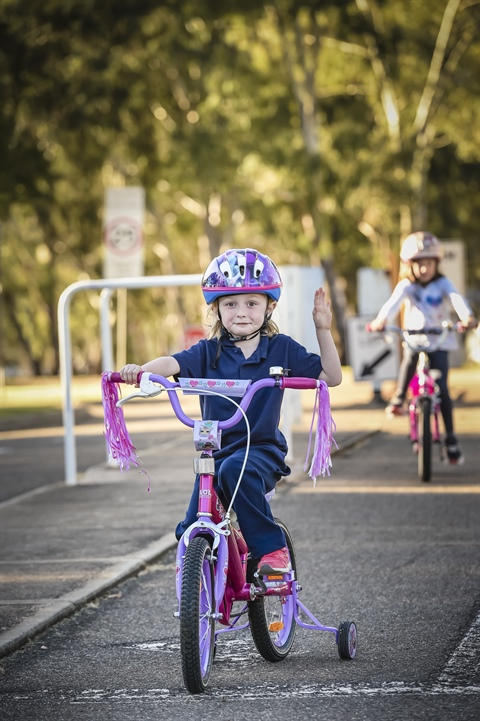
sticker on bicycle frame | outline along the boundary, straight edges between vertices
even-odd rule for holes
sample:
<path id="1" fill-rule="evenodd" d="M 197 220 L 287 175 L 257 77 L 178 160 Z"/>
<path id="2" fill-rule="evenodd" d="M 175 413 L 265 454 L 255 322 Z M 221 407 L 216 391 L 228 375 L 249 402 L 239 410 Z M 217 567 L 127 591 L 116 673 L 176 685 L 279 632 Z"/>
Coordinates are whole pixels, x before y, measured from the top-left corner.
<path id="1" fill-rule="evenodd" d="M 252 380 L 226 379 L 188 378 L 179 378 L 178 381 L 184 393 L 202 393 L 208 391 L 224 394 L 230 396 L 236 396 L 240 397 L 244 395 L 248 386 Z"/>
<path id="2" fill-rule="evenodd" d="M 194 422 L 194 431 L 193 436 L 195 448 L 197 451 L 208 450 L 218 450 L 221 446 L 221 430 L 218 426 L 219 421 L 207 420 L 198 420 Z"/>

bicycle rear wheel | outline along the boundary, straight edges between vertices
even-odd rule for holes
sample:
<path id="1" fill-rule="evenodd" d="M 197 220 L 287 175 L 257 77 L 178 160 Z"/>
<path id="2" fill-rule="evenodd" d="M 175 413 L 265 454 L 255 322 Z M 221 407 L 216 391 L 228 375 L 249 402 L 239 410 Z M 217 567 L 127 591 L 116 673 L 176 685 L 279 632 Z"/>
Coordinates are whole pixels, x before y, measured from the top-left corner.
<path id="1" fill-rule="evenodd" d="M 251 633 L 256 647 L 260 654 L 268 661 L 275 662 L 283 660 L 291 650 L 296 632 L 295 611 L 293 595 L 287 596 L 261 596 L 248 603 L 248 611 Z M 284 532 L 291 559 L 292 568 L 296 572 L 296 563 L 292 538 L 287 528 L 279 519 L 274 519 Z"/>
<path id="2" fill-rule="evenodd" d="M 182 575 L 182 586 L 180 606 L 180 638 L 182 669 L 185 686 L 190 693 L 200 693 L 204 691 L 208 681 L 214 657 L 215 627 L 214 615 L 215 611 L 214 594 L 214 576 L 211 558 L 211 549 L 207 539 L 197 535 L 189 544 L 186 551 Z"/>
<path id="3" fill-rule="evenodd" d="M 431 419 L 431 398 L 425 397 L 419 399 L 418 408 L 419 444 L 418 457 L 418 476 L 422 481 L 427 482 L 431 480 L 432 450 Z"/>

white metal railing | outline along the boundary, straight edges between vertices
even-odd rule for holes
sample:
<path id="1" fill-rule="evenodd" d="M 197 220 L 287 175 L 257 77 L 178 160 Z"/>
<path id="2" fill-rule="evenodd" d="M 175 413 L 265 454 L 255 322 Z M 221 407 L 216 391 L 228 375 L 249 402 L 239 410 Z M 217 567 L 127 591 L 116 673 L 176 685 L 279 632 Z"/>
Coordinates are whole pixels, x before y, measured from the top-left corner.
<path id="1" fill-rule="evenodd" d="M 142 288 L 199 285 L 202 277 L 199 273 L 186 275 L 154 276 L 147 276 L 131 278 L 121 278 L 78 281 L 68 286 L 61 294 L 58 304 L 58 320 L 60 373 L 63 401 L 64 447 L 65 481 L 67 485 L 75 485 L 77 481 L 77 470 L 76 451 L 74 431 L 75 427 L 74 410 L 72 399 L 72 355 L 70 321 L 70 306 L 73 296 L 82 291 L 93 290 L 101 291 L 100 314 L 100 322 L 102 357 L 102 370 L 113 370 L 113 357 L 111 327 L 109 317 L 109 305 L 112 292 L 117 289 L 138 289 Z"/>

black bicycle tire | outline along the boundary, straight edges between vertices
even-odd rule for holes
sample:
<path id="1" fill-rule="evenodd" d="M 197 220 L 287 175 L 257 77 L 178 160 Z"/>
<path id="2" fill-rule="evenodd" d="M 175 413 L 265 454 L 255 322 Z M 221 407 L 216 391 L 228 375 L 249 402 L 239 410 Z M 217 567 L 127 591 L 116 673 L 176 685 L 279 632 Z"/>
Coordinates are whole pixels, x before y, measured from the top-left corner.
<path id="1" fill-rule="evenodd" d="M 214 655 L 215 633 L 215 621 L 212 615 L 209 620 L 210 634 L 207 662 L 202 671 L 202 654 L 200 646 L 200 616 L 201 612 L 200 603 L 204 569 L 207 562 L 210 575 L 209 577 L 211 596 L 211 613 L 214 613 L 214 579 L 213 568 L 211 564 L 211 548 L 206 538 L 198 536 L 191 540 L 186 550 L 182 574 L 182 584 L 180 608 L 180 643 L 183 678 L 185 686 L 191 694 L 202 693 L 207 686 L 212 666 Z"/>
<path id="2" fill-rule="evenodd" d="M 424 482 L 430 481 L 432 468 L 432 444 L 431 421 L 431 400 L 428 396 L 419 400 L 419 414 L 418 421 L 419 431 L 421 435 L 418 452 L 418 476 Z"/>
<path id="3" fill-rule="evenodd" d="M 248 612 L 251 632 L 253 640 L 258 651 L 266 661 L 277 662 L 282 660 L 287 656 L 291 649 L 293 644 L 296 632 L 296 624 L 295 619 L 292 614 L 290 627 L 287 631 L 287 637 L 285 641 L 281 646 L 277 646 L 273 640 L 269 628 L 269 621 L 267 617 L 267 613 L 266 602 L 282 604 L 281 597 L 276 597 L 272 596 L 265 598 L 260 596 L 248 603 Z M 296 573 L 296 562 L 292 537 L 284 523 L 278 519 L 275 519 L 277 524 L 281 527 L 284 532 L 291 559 L 292 568 Z M 292 603 L 291 596 L 287 602 Z"/>
<path id="4" fill-rule="evenodd" d="M 344 621 L 339 626 L 337 633 L 337 645 L 339 657 L 343 660 L 351 660 L 356 656 L 357 650 L 357 628 L 355 622 L 351 621 Z"/>

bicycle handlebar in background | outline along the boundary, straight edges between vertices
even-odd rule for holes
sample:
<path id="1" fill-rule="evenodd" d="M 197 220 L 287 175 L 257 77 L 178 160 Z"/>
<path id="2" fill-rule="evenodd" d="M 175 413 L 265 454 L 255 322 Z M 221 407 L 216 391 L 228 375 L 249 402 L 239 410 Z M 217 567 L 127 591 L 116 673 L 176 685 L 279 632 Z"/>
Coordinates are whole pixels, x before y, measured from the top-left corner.
<path id="1" fill-rule="evenodd" d="M 444 321 L 441 326 L 431 327 L 426 327 L 419 329 L 404 329 L 394 325 L 385 327 L 377 331 L 372 329 L 370 323 L 365 324 L 365 329 L 369 332 L 377 332 L 381 333 L 390 332 L 396 332 L 400 334 L 419 335 L 423 334 L 438 335 L 451 331 L 462 332 L 462 323 L 454 323 L 451 321 Z"/>
<path id="2" fill-rule="evenodd" d="M 365 327 L 368 332 L 388 334 L 393 333 L 400 335 L 408 347 L 417 352 L 420 351 L 430 351 L 435 350 L 438 346 L 446 337 L 449 332 L 463 332 L 463 328 L 461 323 L 455 323 L 451 321 L 444 321 L 441 326 L 435 327 L 426 327 L 419 329 L 404 329 L 397 326 L 386 326 L 382 329 L 378 331 L 372 329 L 369 322 Z M 436 342 L 432 343 L 415 345 L 411 343 L 409 336 L 422 335 L 438 336 Z"/>

